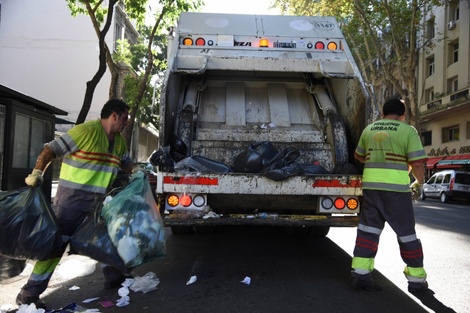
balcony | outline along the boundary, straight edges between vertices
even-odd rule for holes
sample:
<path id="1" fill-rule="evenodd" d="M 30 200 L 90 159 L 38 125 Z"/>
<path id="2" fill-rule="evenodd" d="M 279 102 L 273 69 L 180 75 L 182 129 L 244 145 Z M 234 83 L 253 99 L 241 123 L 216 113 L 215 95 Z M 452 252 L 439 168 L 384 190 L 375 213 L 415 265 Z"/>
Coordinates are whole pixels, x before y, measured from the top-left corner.
<path id="1" fill-rule="evenodd" d="M 426 122 L 439 119 L 445 118 L 452 115 L 456 114 L 467 113 L 469 108 L 470 102 L 469 97 L 470 90 L 470 86 L 450 94 L 445 95 L 440 98 L 435 99 L 428 103 L 420 107 L 420 111 L 421 115 L 420 118 L 421 122 Z"/>

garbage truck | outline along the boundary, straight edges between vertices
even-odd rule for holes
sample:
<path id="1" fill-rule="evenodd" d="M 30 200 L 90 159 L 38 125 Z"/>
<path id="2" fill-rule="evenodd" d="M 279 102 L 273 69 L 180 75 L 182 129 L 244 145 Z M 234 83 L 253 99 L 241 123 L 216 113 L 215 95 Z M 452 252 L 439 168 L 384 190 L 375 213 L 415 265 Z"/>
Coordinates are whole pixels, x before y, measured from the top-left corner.
<path id="1" fill-rule="evenodd" d="M 356 227 L 361 207 L 361 178 L 359 165 L 354 161 L 353 153 L 361 132 L 374 113 L 368 91 L 338 23 L 334 17 L 229 14 L 184 12 L 169 36 L 167 68 L 162 84 L 160 103 L 160 148 L 153 153 L 149 160 L 158 168 L 156 193 L 165 224 L 175 234 L 207 231 L 223 225 L 265 225 L 282 226 L 290 231 L 325 237 L 331 227 Z"/>

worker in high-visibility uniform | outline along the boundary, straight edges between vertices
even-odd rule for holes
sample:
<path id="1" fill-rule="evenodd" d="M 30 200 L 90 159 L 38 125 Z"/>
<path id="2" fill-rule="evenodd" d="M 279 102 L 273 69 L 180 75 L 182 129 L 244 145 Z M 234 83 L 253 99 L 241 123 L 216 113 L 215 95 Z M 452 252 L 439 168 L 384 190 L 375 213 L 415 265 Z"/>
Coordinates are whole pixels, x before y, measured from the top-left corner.
<path id="1" fill-rule="evenodd" d="M 373 280 L 374 260 L 377 252 L 380 236 L 386 221 L 397 235 L 401 256 L 406 265 L 404 273 L 408 281 L 408 290 L 413 293 L 427 290 L 426 272 L 423 266 L 423 256 L 422 245 L 415 232 L 415 220 L 413 208 L 413 200 L 419 199 L 424 181 L 424 163 L 427 158 L 418 133 L 415 128 L 405 123 L 405 106 L 402 100 L 396 99 L 390 99 L 385 102 L 383 108 L 383 119 L 375 122 L 367 126 L 362 133 L 357 147 L 355 151 L 355 158 L 364 164 L 364 169 L 362 181 L 363 197 L 363 202 L 358 225 L 356 242 L 352 262 L 351 278 L 354 286 L 367 290 L 380 290 L 380 285 Z M 410 191 L 410 170 L 415 179 Z"/>
<path id="2" fill-rule="evenodd" d="M 46 145 L 38 157 L 35 167 L 32 172 L 25 180 L 26 184 L 34 187 L 43 183 L 43 173 L 54 158 L 63 157 L 56 196 L 53 204 L 63 241 L 62 247 L 47 260 L 37 261 L 27 282 L 22 288 L 16 299 L 17 305 L 34 303 L 37 308 L 45 308 L 45 304 L 39 297 L 46 289 L 53 273 L 67 247 L 69 239 L 88 215 L 103 201 L 108 189 L 116 177 L 120 168 L 127 173 L 131 173 L 137 170 L 129 156 L 125 140 L 120 133 L 127 124 L 129 107 L 124 101 L 113 99 L 106 102 L 101 111 L 100 119 L 86 122 L 75 126 L 63 135 Z M 104 266 L 103 271 L 105 279 L 105 288 L 111 288 L 119 286 L 125 280 L 125 274 L 119 270 L 110 266 Z"/>

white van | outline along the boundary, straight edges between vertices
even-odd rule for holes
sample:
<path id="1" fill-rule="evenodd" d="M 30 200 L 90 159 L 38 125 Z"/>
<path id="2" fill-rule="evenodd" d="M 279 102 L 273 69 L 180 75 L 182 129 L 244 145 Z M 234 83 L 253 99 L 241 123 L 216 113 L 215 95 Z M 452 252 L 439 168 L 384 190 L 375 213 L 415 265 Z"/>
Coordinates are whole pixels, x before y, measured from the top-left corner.
<path id="1" fill-rule="evenodd" d="M 422 200 L 428 197 L 433 198 L 439 198 L 443 204 L 444 203 L 451 199 L 463 199 L 470 200 L 470 172 L 451 170 L 446 170 L 435 173 L 423 186 Z"/>

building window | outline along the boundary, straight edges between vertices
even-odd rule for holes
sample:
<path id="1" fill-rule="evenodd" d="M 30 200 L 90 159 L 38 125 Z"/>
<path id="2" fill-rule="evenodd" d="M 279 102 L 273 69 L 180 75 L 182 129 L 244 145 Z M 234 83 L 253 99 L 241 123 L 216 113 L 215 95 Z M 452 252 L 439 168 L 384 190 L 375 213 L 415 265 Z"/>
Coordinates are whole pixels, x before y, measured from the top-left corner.
<path id="1" fill-rule="evenodd" d="M 435 61 L 434 56 L 427 58 L 427 62 L 428 76 L 430 76 L 434 74 L 435 70 Z"/>
<path id="2" fill-rule="evenodd" d="M 448 93 L 452 93 L 458 91 L 458 77 L 454 77 L 447 80 L 447 89 Z"/>
<path id="3" fill-rule="evenodd" d="M 434 18 L 429 20 L 428 20 L 426 28 L 427 39 L 433 39 L 435 36 L 435 22 Z"/>
<path id="4" fill-rule="evenodd" d="M 458 62 L 458 58 L 459 54 L 458 56 L 459 46 L 459 42 L 457 42 L 451 45 L 452 49 L 451 52 L 452 50 L 452 62 L 454 63 Z"/>
<path id="5" fill-rule="evenodd" d="M 425 91 L 425 102 L 429 102 L 433 100 L 434 98 L 434 89 L 432 88 L 430 88 Z"/>
<path id="6" fill-rule="evenodd" d="M 123 39 L 123 27 L 120 23 L 116 23 L 115 26 L 115 34 L 114 47 L 114 51 L 117 51 L 119 43 L 120 42 L 118 41 Z"/>
<path id="7" fill-rule="evenodd" d="M 453 126 L 445 128 L 442 129 L 442 134 L 443 142 L 459 141 L 459 126 L 457 125 L 458 126 Z"/>
<path id="8" fill-rule="evenodd" d="M 424 131 L 421 133 L 422 139 L 422 141 L 424 146 L 428 146 L 432 145 L 432 131 Z"/>
<path id="9" fill-rule="evenodd" d="M 459 20 L 459 4 L 458 2 L 456 3 L 452 3 L 450 7 L 450 19 L 451 21 L 455 21 Z"/>

